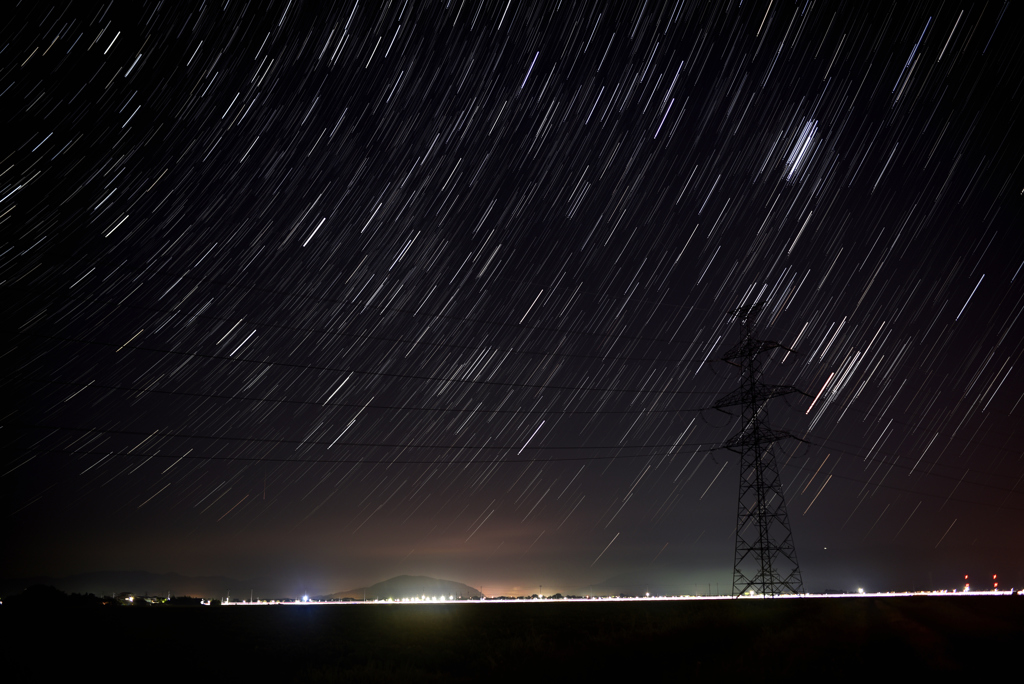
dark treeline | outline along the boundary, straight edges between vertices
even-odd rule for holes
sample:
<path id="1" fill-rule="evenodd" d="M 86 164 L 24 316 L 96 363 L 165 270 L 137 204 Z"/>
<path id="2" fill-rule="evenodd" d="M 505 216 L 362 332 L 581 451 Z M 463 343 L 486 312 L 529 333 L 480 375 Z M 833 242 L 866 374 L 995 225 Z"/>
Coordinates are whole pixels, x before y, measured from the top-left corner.
<path id="1" fill-rule="evenodd" d="M 143 597 L 120 594 L 116 597 L 108 596 L 99 597 L 91 593 L 67 593 L 52 586 L 39 584 L 28 587 L 21 592 L 4 598 L 2 605 L 13 608 L 97 608 L 123 606 L 144 607 L 159 605 L 184 606 L 201 606 L 204 599 L 190 596 L 171 596 L 165 599 L 154 597 Z M 219 605 L 220 601 L 211 601 L 211 605 Z"/>

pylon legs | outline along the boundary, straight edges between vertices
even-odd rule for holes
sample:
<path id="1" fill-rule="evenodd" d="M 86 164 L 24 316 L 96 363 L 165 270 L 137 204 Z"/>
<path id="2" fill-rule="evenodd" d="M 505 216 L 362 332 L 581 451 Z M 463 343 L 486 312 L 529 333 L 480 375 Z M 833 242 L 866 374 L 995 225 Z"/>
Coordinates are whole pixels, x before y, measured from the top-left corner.
<path id="1" fill-rule="evenodd" d="M 733 582 L 733 595 L 739 596 L 749 592 L 766 596 L 802 593 L 802 580 L 780 478 L 771 444 L 766 448 L 755 442 L 741 456 L 741 477 L 739 490 Z"/>

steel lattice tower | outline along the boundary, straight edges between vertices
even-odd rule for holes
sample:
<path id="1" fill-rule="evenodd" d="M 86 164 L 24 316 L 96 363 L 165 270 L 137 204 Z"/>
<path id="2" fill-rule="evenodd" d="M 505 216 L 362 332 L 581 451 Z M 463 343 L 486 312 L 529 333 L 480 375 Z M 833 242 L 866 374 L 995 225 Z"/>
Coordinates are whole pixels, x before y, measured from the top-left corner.
<path id="1" fill-rule="evenodd" d="M 760 314 L 761 304 L 742 306 L 730 313 L 743 322 L 744 338 L 723 356 L 723 360 L 739 367 L 741 371 L 740 387 L 715 403 L 714 407 L 720 409 L 733 406 L 741 407 L 741 429 L 721 446 L 737 453 L 741 456 L 733 585 L 733 596 L 741 596 L 749 591 L 764 596 L 802 593 L 802 579 L 774 449 L 776 441 L 794 436 L 771 428 L 764 410 L 769 400 L 787 394 L 801 391 L 791 386 L 771 385 L 762 382 L 760 354 L 782 347 L 779 343 L 755 338 L 752 332 L 753 321 Z"/>

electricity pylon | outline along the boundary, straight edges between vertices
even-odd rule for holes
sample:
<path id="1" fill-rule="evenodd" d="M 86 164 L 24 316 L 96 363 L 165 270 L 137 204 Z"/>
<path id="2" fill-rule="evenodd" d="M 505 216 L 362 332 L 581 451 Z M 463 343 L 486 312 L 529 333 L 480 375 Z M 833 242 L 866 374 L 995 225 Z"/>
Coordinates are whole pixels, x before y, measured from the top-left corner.
<path id="1" fill-rule="evenodd" d="M 779 343 L 755 338 L 752 331 L 753 322 L 761 311 L 761 303 L 741 307 L 729 313 L 743 322 L 744 338 L 724 355 L 722 359 L 741 369 L 740 387 L 712 405 L 718 409 L 733 406 L 741 407 L 741 429 L 721 446 L 740 455 L 740 474 L 733 583 L 733 596 L 740 596 L 748 592 L 764 596 L 803 592 L 802 578 L 783 494 L 782 484 L 773 446 L 776 442 L 794 436 L 789 433 L 771 429 L 765 410 L 768 400 L 801 390 L 791 386 L 767 384 L 761 381 L 760 354 L 782 347 Z"/>

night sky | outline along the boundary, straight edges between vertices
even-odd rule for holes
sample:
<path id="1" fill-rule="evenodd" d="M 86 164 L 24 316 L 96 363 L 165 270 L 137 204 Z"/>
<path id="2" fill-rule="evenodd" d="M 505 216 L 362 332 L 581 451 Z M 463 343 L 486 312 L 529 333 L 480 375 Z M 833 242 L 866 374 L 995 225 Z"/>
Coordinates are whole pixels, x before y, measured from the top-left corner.
<path id="1" fill-rule="evenodd" d="M 231 2 L 21 3 L 2 20 L 0 106 L 5 132 L 0 167 L 0 289 L 3 299 L 3 576 L 126 570 L 274 578 L 287 585 L 335 592 L 402 574 L 429 574 L 499 593 L 571 592 L 618 575 L 729 591 L 737 507 L 738 454 L 715 448 L 739 430 L 737 417 L 708 407 L 738 385 L 740 371 L 720 358 L 743 334 L 730 310 L 763 302 L 756 334 L 786 346 L 764 357 L 764 380 L 801 388 L 764 408 L 772 426 L 798 436 L 775 445 L 806 589 L 959 587 L 966 572 L 1024 585 L 1024 362 L 1021 108 L 1024 78 L 1021 13 L 1009 3 L 654 2 Z"/>

